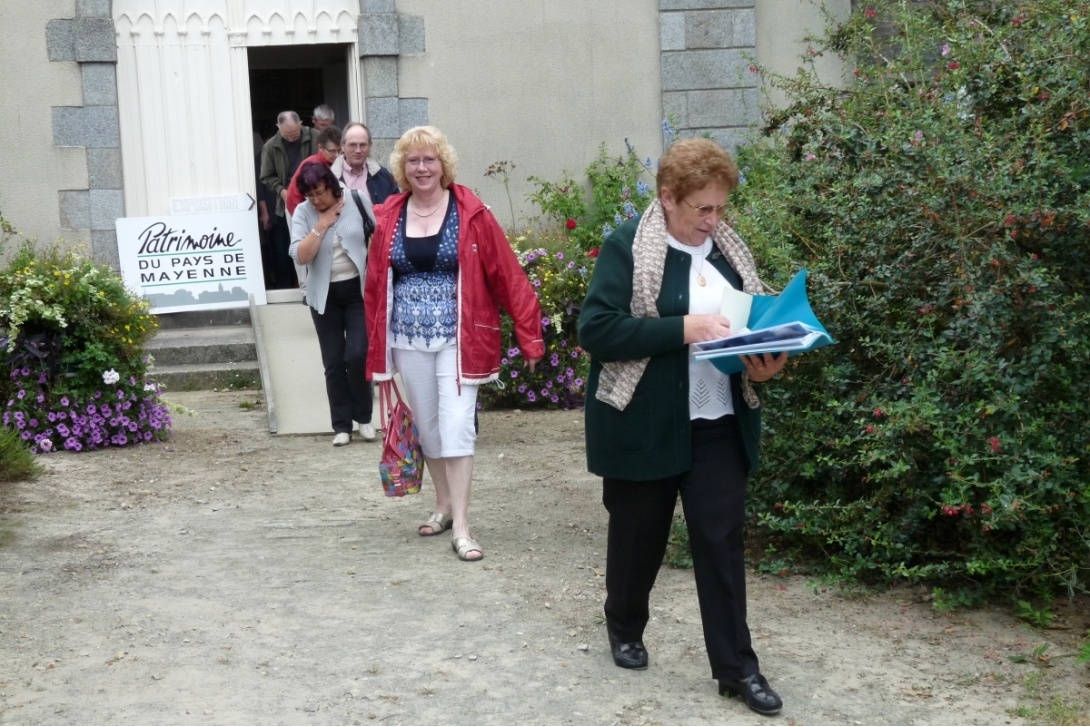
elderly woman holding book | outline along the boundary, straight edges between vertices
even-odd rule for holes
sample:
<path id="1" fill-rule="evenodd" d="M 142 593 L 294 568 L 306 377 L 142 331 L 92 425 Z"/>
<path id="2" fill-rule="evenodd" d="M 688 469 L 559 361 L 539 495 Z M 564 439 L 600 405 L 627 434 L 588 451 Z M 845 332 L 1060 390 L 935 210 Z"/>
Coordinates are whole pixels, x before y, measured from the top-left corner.
<path id="1" fill-rule="evenodd" d="M 713 675 L 721 695 L 740 696 L 750 708 L 762 714 L 776 714 L 783 702 L 760 672 L 747 623 L 743 533 L 747 476 L 756 466 L 761 414 L 754 385 L 771 379 L 786 365 L 786 353 L 741 357 L 746 369 L 736 375 L 723 375 L 711 361 L 693 359 L 692 344 L 724 337 L 747 322 L 729 320 L 720 312 L 727 287 L 753 294 L 765 293 L 750 251 L 724 219 L 729 195 L 738 183 L 738 169 L 729 155 L 710 139 L 684 139 L 674 144 L 661 159 L 657 176 L 658 197 L 640 217 L 621 226 L 603 243 L 580 318 L 578 339 L 592 357 L 585 413 L 588 468 L 603 479 L 603 502 L 609 514 L 607 549 L 605 618 L 613 660 L 621 668 L 645 669 L 649 659 L 642 637 L 649 618 L 649 599 L 666 547 L 677 497 L 681 497 L 690 538 L 705 641 Z"/>

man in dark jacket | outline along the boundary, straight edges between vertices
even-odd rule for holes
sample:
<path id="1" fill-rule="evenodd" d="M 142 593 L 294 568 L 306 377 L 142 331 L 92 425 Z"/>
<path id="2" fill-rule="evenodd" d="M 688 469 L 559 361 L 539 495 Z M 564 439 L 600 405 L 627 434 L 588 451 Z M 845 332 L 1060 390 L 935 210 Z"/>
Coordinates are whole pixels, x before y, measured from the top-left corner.
<path id="1" fill-rule="evenodd" d="M 333 172 L 344 184 L 348 190 L 367 195 L 374 205 L 382 204 L 389 196 L 398 192 L 399 188 L 390 171 L 369 157 L 372 148 L 370 131 L 367 126 L 359 122 L 351 122 L 342 131 L 342 156 L 335 161 L 332 167 Z"/>
<path id="2" fill-rule="evenodd" d="M 272 245 L 272 278 L 274 288 L 292 288 L 298 285 L 293 262 L 288 253 L 290 245 L 290 230 L 286 216 L 285 204 L 288 184 L 302 161 L 318 151 L 317 132 L 301 124 L 300 118 L 295 111 L 288 110 L 280 113 L 277 118 L 278 132 L 264 144 L 261 156 L 261 182 L 277 197 L 276 216 L 271 235 Z"/>

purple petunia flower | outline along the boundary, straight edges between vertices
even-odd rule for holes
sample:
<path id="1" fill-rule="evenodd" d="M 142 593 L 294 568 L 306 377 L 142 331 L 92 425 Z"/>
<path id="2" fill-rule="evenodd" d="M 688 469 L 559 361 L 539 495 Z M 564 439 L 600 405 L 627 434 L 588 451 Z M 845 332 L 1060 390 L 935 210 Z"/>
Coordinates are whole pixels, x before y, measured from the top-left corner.
<path id="1" fill-rule="evenodd" d="M 519 348 L 515 347 L 508 350 L 508 356 L 514 358 L 512 357 L 518 356 L 520 352 Z"/>
<path id="2" fill-rule="evenodd" d="M 24 399 L 26 397 L 26 393 L 25 390 L 20 389 L 17 394 L 17 398 L 20 400 Z"/>
<path id="3" fill-rule="evenodd" d="M 558 396 L 554 394 L 550 398 L 551 402 L 556 404 L 559 400 Z"/>
<path id="4" fill-rule="evenodd" d="M 526 392 L 526 397 L 529 402 L 535 402 L 536 400 L 536 395 L 534 391 L 530 391 Z"/>
<path id="5" fill-rule="evenodd" d="M 549 317 L 546 316 L 542 318 L 541 323 L 542 326 L 545 327 L 549 326 L 551 323 L 551 321 Z"/>
<path id="6" fill-rule="evenodd" d="M 572 383 L 577 387 L 582 387 L 584 383 L 583 379 L 581 378 L 576 378 Z"/>
<path id="7" fill-rule="evenodd" d="M 71 404 L 67 396 L 62 396 L 61 400 L 60 398 L 60 403 L 62 407 L 67 407 Z"/>
<path id="8" fill-rule="evenodd" d="M 518 370 L 513 368 L 510 372 L 510 377 L 513 378 L 517 378 L 519 374 Z"/>
<path id="9" fill-rule="evenodd" d="M 564 253 L 562 252 L 557 252 L 556 255 L 556 259 L 560 260 L 564 259 Z"/>

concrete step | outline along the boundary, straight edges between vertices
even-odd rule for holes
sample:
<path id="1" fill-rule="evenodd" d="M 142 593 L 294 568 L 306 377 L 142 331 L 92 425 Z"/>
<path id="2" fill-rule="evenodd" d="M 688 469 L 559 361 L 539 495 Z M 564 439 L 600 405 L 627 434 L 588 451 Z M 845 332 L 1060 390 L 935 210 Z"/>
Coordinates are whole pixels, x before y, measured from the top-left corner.
<path id="1" fill-rule="evenodd" d="M 208 326 L 197 328 L 181 328 L 161 329 L 153 339 L 145 346 L 145 350 L 154 357 L 157 366 L 190 364 L 227 363 L 250 361 L 257 361 L 256 340 L 252 326 L 233 325 L 229 326 Z"/>
<path id="2" fill-rule="evenodd" d="M 255 335 L 246 310 L 246 321 L 215 326 L 216 321 L 239 319 L 239 316 L 207 318 L 208 314 L 218 311 L 197 312 L 201 317 L 190 318 L 189 322 L 200 327 L 161 326 L 157 334 L 145 347 L 145 351 L 153 357 L 155 365 L 151 376 L 168 390 L 195 390 L 261 388 L 261 383 Z M 170 314 L 176 316 L 189 314 Z"/>
<path id="3" fill-rule="evenodd" d="M 262 389 L 262 384 L 258 362 L 256 360 L 223 364 L 213 363 L 196 365 L 192 364 L 157 366 L 151 371 L 151 378 L 162 385 L 166 392 L 167 401 L 171 391 Z"/>
<path id="4" fill-rule="evenodd" d="M 183 328 L 199 328 L 211 326 L 232 326 L 236 325 L 249 326 L 251 322 L 250 312 L 249 308 L 235 308 L 231 309 L 222 309 L 166 313 L 157 315 L 160 330 Z"/>

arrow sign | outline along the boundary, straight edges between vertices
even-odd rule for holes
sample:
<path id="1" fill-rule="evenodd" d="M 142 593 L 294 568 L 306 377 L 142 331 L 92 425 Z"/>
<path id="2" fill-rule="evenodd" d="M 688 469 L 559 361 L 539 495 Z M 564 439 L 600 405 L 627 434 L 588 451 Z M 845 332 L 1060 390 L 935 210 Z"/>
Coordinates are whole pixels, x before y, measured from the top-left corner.
<path id="1" fill-rule="evenodd" d="M 172 215 L 197 214 L 215 212 L 246 211 L 253 210 L 256 202 L 253 196 L 248 193 L 235 194 L 204 197 L 170 198 L 170 211 Z"/>

